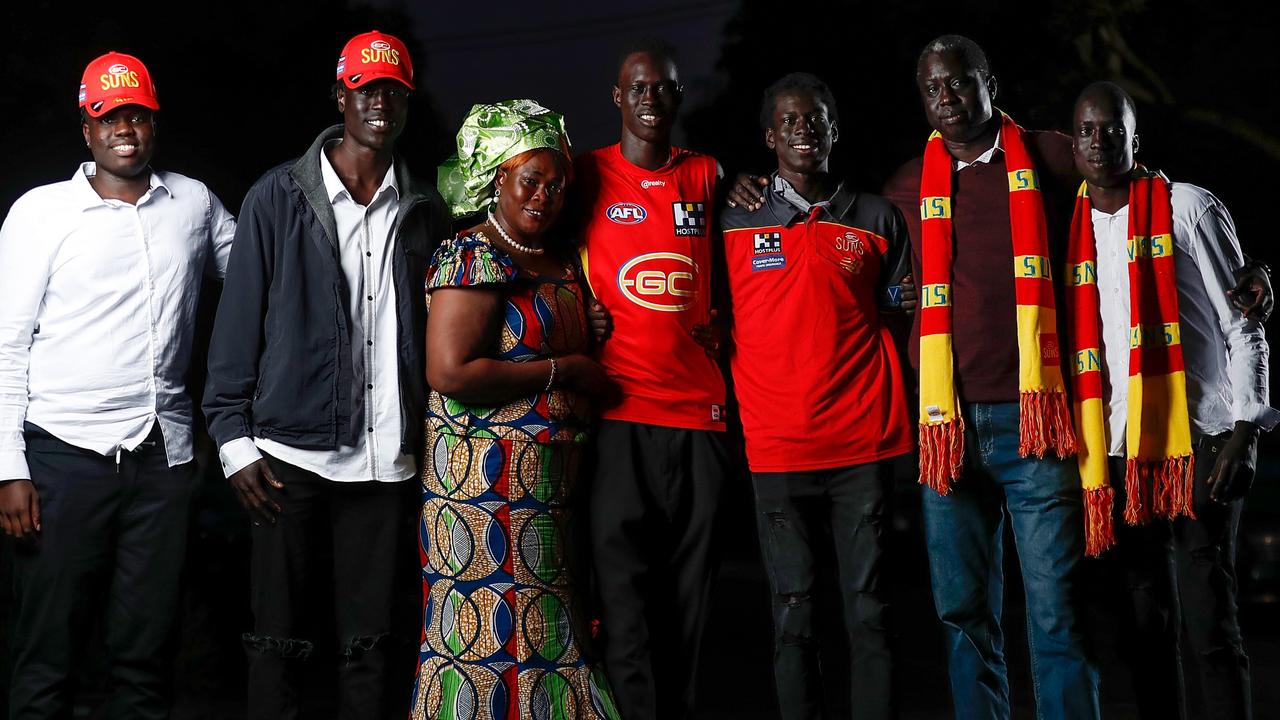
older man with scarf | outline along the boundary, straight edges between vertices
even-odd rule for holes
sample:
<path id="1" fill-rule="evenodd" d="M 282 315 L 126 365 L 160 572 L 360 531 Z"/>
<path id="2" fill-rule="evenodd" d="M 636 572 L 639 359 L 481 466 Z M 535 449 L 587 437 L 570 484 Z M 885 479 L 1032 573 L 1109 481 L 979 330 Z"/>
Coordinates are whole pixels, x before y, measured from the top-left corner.
<path id="1" fill-rule="evenodd" d="M 1010 706 L 1001 617 L 1003 596 L 1002 541 L 1006 517 L 1013 527 L 1025 588 L 1034 685 L 1040 718 L 1095 718 L 1099 714 L 1097 669 L 1087 654 L 1076 608 L 1077 576 L 1084 549 L 1081 487 L 1070 457 L 1077 446 L 1062 374 L 1052 272 L 1062 259 L 1066 211 L 1062 204 L 1073 186 L 1069 138 L 1056 133 L 1028 131 L 991 106 L 998 87 L 982 50 L 970 39 L 954 35 L 937 38 L 920 53 L 916 82 L 933 132 L 922 157 L 906 163 L 887 184 L 885 195 L 902 209 L 908 222 L 921 297 L 911 349 L 920 377 L 920 460 L 924 521 L 936 609 L 945 627 L 952 691 L 958 718 L 1008 718 Z"/>
<path id="2" fill-rule="evenodd" d="M 1258 434 L 1275 426 L 1280 414 L 1268 405 L 1268 348 L 1260 322 L 1236 312 L 1222 295 L 1244 262 L 1230 214 L 1212 194 L 1192 184 L 1171 182 L 1135 162 L 1138 140 L 1133 101 L 1118 85 L 1102 82 L 1087 86 L 1076 103 L 1073 124 L 1074 165 L 1083 177 L 1071 226 L 1066 273 L 1069 347 L 1075 359 L 1073 382 L 1080 471 L 1086 490 L 1089 552 L 1097 555 L 1119 540 L 1111 557 L 1116 589 L 1124 588 L 1120 646 L 1131 666 L 1142 718 L 1202 717 L 1251 718 L 1249 668 L 1236 611 L 1235 545 L 1242 504 L 1253 480 Z M 1200 674 L 1198 707 L 1186 708 L 1177 653 L 1181 629 L 1189 646 L 1188 661 Z"/>

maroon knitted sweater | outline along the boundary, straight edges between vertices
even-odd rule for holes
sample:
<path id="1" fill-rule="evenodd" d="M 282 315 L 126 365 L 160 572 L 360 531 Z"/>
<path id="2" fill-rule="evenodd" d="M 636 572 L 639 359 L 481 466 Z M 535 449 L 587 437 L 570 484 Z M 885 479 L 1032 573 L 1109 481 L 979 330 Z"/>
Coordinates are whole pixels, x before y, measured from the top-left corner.
<path id="1" fill-rule="evenodd" d="M 954 248 L 952 299 L 957 394 L 962 402 L 1014 402 L 1019 399 L 1014 266 L 1008 202 L 1008 184 L 1004 153 L 997 152 L 990 163 L 981 163 L 952 174 L 952 220 Z M 1040 179 L 1048 227 L 1050 260 L 1058 293 L 1057 301 L 1059 325 L 1064 319 L 1060 282 L 1074 194 L 1079 181 L 1073 169 L 1070 139 L 1061 133 L 1030 131 L 1025 140 Z M 900 208 L 906 220 L 912 244 L 913 278 L 920 278 L 920 227 L 919 196 L 922 156 L 905 163 L 885 185 L 883 195 Z M 909 347 L 912 366 L 918 369 L 919 318 L 916 314 Z"/>

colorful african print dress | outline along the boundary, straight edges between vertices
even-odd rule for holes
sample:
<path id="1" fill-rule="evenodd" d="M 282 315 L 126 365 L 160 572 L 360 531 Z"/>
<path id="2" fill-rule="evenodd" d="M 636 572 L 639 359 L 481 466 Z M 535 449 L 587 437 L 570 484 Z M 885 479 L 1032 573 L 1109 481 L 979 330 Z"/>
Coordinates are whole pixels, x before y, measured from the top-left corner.
<path id="1" fill-rule="evenodd" d="M 566 565 L 570 495 L 578 477 L 579 460 L 586 433 L 584 402 L 574 394 L 557 389 L 516 399 L 500 407 L 477 407 L 431 392 L 428 404 L 420 539 L 424 600 L 424 624 L 411 718 L 441 720 L 619 720 L 603 671 L 584 662 L 579 639 L 584 619 L 574 613 L 573 584 Z M 535 278 L 518 270 L 509 256 L 480 233 L 456 237 L 437 250 L 427 280 L 428 292 L 439 287 L 500 286 L 508 291 L 498 346 L 500 360 L 522 362 L 585 351 L 588 341 L 582 291 L 572 270 L 561 279 Z"/>

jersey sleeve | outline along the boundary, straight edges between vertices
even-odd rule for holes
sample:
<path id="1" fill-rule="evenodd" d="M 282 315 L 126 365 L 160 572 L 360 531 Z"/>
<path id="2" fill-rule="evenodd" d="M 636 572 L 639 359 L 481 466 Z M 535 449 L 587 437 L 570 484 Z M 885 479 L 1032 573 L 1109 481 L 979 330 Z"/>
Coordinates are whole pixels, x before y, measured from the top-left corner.
<path id="1" fill-rule="evenodd" d="M 886 287 L 898 284 L 901 279 L 912 271 L 910 243 L 906 224 L 898 207 L 890 205 L 891 216 L 886 235 L 888 246 L 882 266 L 878 287 L 883 292 Z M 885 297 L 882 302 L 890 299 Z"/>

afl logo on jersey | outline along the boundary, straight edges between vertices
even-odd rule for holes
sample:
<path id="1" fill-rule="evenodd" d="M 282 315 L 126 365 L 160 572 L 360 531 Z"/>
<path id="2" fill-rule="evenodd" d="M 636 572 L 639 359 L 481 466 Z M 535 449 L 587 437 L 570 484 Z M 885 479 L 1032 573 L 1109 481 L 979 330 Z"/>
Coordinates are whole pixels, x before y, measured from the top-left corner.
<path id="1" fill-rule="evenodd" d="M 656 252 L 637 256 L 623 265 L 618 273 L 618 288 L 632 302 L 648 309 L 665 312 L 678 312 L 688 309 L 697 297 L 696 281 L 697 265 L 691 258 L 677 253 L 667 252 Z"/>
<path id="2" fill-rule="evenodd" d="M 606 215 L 608 219 L 615 223 L 627 225 L 633 225 L 643 222 L 647 216 L 647 212 L 644 207 L 634 203 L 626 202 L 622 202 L 610 206 L 606 211 Z"/>

